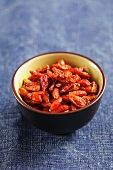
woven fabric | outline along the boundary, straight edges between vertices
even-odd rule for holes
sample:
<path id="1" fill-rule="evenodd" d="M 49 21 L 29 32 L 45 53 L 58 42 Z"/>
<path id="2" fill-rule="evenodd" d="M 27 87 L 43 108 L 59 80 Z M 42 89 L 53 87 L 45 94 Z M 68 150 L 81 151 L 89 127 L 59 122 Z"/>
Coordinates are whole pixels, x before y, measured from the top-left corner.
<path id="1" fill-rule="evenodd" d="M 90 0 L 59 0 L 29 0 L 25 1 L 21 0 L 0 0 L 0 169 L 3 170 L 113 170 L 113 0 L 100 0 L 96 1 Z M 54 135 L 40 130 L 36 128 L 25 119 L 18 108 L 17 103 L 12 93 L 11 86 L 11 80 L 14 72 L 18 66 L 28 59 L 36 55 L 53 51 L 63 51 L 74 52 L 85 55 L 97 62 L 101 66 L 105 73 L 107 80 L 107 86 L 99 108 L 93 119 L 84 127 L 68 135 Z"/>

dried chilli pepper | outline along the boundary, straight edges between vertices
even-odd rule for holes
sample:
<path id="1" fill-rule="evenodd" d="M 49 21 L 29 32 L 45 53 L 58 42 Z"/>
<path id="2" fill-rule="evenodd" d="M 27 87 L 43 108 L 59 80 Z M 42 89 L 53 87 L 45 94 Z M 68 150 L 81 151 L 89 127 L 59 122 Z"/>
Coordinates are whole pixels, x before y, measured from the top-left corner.
<path id="1" fill-rule="evenodd" d="M 80 108 L 83 108 L 91 103 L 97 96 L 98 90 L 98 86 L 96 82 L 90 80 L 90 74 L 85 71 L 85 67 L 72 67 L 69 65 L 65 63 L 64 59 L 61 58 L 57 63 L 55 63 L 50 66 L 47 64 L 42 67 L 44 68 L 38 68 L 34 71 L 30 70 L 30 74 L 32 74 L 26 79 L 24 79 L 21 88 L 19 88 L 19 93 L 24 101 L 31 106 L 38 110 L 55 113 L 75 111 Z"/>

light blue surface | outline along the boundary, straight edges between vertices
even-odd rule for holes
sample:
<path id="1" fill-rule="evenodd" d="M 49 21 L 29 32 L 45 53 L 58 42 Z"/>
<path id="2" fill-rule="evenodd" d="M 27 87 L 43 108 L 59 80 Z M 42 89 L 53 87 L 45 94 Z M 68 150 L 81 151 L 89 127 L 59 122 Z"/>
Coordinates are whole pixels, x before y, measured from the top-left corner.
<path id="1" fill-rule="evenodd" d="M 0 3 L 0 164 L 1 170 L 113 170 L 113 0 L 100 0 L 96 1 L 90 0 L 42 0 L 29 0 L 25 1 L 21 0 L 1 0 Z M 79 53 L 87 56 L 97 62 L 102 68 L 106 74 L 107 82 L 106 90 L 102 99 L 100 107 L 95 116 L 88 125 L 69 135 L 58 136 L 47 133 L 37 129 L 27 122 L 19 110 L 11 89 L 11 79 L 14 72 L 20 64 L 33 56 L 47 52 L 51 52 L 53 51 L 67 51 Z"/>

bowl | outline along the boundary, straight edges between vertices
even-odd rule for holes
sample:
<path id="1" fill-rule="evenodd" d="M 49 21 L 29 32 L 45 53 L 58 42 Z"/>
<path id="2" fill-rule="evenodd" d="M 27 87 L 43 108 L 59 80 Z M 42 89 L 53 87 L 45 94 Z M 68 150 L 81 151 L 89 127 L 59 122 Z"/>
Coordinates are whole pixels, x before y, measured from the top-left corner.
<path id="1" fill-rule="evenodd" d="M 53 52 L 49 53 L 46 53 L 33 57 L 26 61 L 18 67 L 14 74 L 12 78 L 12 90 L 15 97 L 19 106 L 20 110 L 28 121 L 38 128 L 44 131 L 55 134 L 65 134 L 74 132 L 74 131 L 79 129 L 86 125 L 93 117 L 99 108 L 100 102 L 104 92 L 106 84 L 106 80 L 105 75 L 103 71 L 99 65 L 96 62 L 89 58 L 85 56 L 76 53 L 68 52 Z M 31 70 L 35 70 L 39 67 L 43 67 L 45 63 L 50 65 L 57 62 L 57 61 L 62 58 L 63 58 L 67 64 L 71 65 L 72 67 L 76 67 L 85 66 L 85 70 L 90 74 L 92 80 L 93 80 L 98 84 L 99 90 L 98 88 L 98 93 L 96 99 L 90 103 L 90 104 L 83 108 L 81 108 L 75 111 L 73 111 L 62 113 L 62 112 L 57 114 L 41 111 L 38 110 L 30 106 L 24 102 L 19 93 L 18 90 L 21 86 L 23 81 L 23 79 L 28 78 L 30 75 L 29 71 Z"/>

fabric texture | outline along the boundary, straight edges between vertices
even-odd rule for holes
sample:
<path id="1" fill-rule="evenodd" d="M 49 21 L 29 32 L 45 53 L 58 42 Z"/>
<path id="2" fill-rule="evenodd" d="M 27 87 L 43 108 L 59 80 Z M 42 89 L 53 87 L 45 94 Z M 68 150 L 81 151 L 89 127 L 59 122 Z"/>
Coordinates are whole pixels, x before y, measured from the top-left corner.
<path id="1" fill-rule="evenodd" d="M 113 0 L 100 0 L 96 1 L 90 0 L 42 0 L 29 0 L 25 1 L 21 0 L 1 0 L 0 3 L 0 169 L 3 170 L 113 170 Z M 11 84 L 11 80 L 14 73 L 18 66 L 28 59 L 36 55 L 48 52 L 52 52 L 54 51 L 63 51 L 74 52 L 85 55 L 98 63 L 101 67 L 106 75 L 107 83 L 105 92 L 102 98 L 100 106 L 93 119 L 84 127 L 71 134 L 65 135 L 54 135 L 40 130 L 36 128 L 26 120 L 18 108 L 17 103 L 12 93 Z"/>

